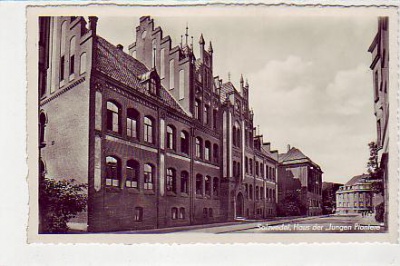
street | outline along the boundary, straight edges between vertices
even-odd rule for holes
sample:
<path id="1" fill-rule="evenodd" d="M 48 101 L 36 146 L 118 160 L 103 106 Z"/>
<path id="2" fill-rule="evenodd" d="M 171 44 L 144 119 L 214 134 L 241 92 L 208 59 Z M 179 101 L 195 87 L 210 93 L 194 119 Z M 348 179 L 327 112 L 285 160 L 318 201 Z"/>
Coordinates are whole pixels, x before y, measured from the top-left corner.
<path id="1" fill-rule="evenodd" d="M 377 223 L 372 216 L 365 217 L 353 215 L 345 215 L 341 216 L 329 216 L 307 217 L 291 219 L 280 218 L 279 220 L 254 222 L 252 223 L 241 223 L 224 226 L 217 226 L 205 228 L 181 231 L 180 233 L 213 233 L 217 234 L 230 233 L 377 233 L 384 232 L 384 228 Z"/>

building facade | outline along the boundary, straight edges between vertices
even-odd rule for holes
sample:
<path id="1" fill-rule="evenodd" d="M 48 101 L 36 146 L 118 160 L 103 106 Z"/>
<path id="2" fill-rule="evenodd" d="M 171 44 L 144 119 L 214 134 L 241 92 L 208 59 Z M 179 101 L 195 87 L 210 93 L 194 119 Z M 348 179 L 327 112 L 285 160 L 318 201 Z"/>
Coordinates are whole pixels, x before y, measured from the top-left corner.
<path id="1" fill-rule="evenodd" d="M 388 100 L 389 92 L 389 21 L 388 17 L 380 17 L 378 20 L 378 30 L 373 41 L 368 50 L 372 55 L 372 64 L 369 66 L 373 73 L 374 107 L 374 113 L 376 118 L 377 138 L 376 143 L 378 148 L 379 166 L 381 170 L 383 185 L 384 197 L 375 193 L 374 200 L 374 206 L 376 206 L 384 200 L 385 215 L 384 220 L 387 221 L 389 196 L 388 195 L 388 190 L 389 180 L 388 176 L 389 144 L 389 98 Z"/>
<path id="2" fill-rule="evenodd" d="M 278 185 L 278 202 L 284 202 L 289 197 L 294 197 L 299 199 L 301 207 L 300 210 L 300 215 L 306 215 L 313 216 L 322 214 L 322 175 L 323 173 L 319 165 L 318 165 L 305 155 L 298 149 L 294 147 L 288 147 L 287 153 L 279 154 Z"/>
<path id="3" fill-rule="evenodd" d="M 213 51 L 211 42 L 206 49 L 203 35 L 199 38 L 200 54 L 198 58 L 193 54 L 193 44 L 186 42 L 173 47 L 170 36 L 164 36 L 161 27 L 155 27 L 153 19 L 146 16 L 141 18 L 136 30 L 136 39 L 128 48 L 128 54 L 121 45 L 114 46 L 97 34 L 97 17 L 89 17 L 88 22 L 82 17 L 41 17 L 39 21 L 40 28 L 39 45 L 39 176 L 57 179 L 73 178 L 80 183 L 88 184 L 88 200 L 87 211 L 81 214 L 70 223 L 70 227 L 91 232 L 148 229 L 228 221 L 240 218 L 263 218 L 276 216 L 278 152 L 270 150 L 270 143 L 263 143 L 263 135 L 256 135 L 253 126 L 253 115 L 249 107 L 249 85 L 240 78 L 239 90 L 230 82 L 225 82 L 213 74 Z"/>
<path id="4" fill-rule="evenodd" d="M 353 177 L 351 180 L 350 180 L 344 185 L 340 187 L 336 194 L 336 201 L 337 205 L 335 213 L 340 214 L 347 214 L 362 213 L 369 212 L 373 210 L 372 199 L 373 194 L 371 188 L 371 184 L 368 180 L 368 175 L 364 174 Z"/>

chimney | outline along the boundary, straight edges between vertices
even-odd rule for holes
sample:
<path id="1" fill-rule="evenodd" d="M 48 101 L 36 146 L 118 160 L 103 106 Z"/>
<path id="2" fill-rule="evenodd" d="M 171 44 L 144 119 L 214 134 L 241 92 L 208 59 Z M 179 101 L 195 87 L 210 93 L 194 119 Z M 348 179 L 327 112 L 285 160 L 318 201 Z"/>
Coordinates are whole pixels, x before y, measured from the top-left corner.
<path id="1" fill-rule="evenodd" d="M 124 48 L 122 44 L 118 44 L 116 47 L 118 48 L 116 49 L 123 51 L 123 47 Z"/>
<path id="2" fill-rule="evenodd" d="M 291 148 L 290 144 L 288 144 L 287 147 L 287 151 L 289 152 Z"/>

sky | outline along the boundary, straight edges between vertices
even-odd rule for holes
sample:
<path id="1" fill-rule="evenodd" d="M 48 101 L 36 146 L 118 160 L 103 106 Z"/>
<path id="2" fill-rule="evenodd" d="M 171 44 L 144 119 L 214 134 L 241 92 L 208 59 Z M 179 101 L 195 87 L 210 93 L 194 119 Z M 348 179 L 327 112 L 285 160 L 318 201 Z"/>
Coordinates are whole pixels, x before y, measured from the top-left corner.
<path id="1" fill-rule="evenodd" d="M 161 26 L 164 36 L 170 35 L 174 46 L 178 45 L 188 23 L 189 35 L 194 37 L 194 52 L 198 56 L 198 40 L 202 32 L 207 46 L 211 40 L 214 53 L 214 76 L 218 76 L 226 82 L 230 76 L 231 82 L 238 88 L 241 73 L 250 85 L 250 105 L 255 114 L 254 122 L 266 142 L 271 142 L 272 149 L 277 149 L 280 153 L 287 152 L 287 145 L 298 148 L 322 168 L 324 181 L 344 183 L 354 176 L 366 172 L 366 166 L 369 156 L 368 143 L 376 139 L 376 125 L 373 107 L 372 73 L 369 68 L 371 57 L 368 49 L 377 31 L 377 17 L 372 15 L 358 16 L 247 16 L 180 16 L 154 16 L 155 27 Z M 126 52 L 128 46 L 135 41 L 135 29 L 139 24 L 139 17 L 104 17 L 99 17 L 98 34 L 114 44 L 122 44 Z"/>

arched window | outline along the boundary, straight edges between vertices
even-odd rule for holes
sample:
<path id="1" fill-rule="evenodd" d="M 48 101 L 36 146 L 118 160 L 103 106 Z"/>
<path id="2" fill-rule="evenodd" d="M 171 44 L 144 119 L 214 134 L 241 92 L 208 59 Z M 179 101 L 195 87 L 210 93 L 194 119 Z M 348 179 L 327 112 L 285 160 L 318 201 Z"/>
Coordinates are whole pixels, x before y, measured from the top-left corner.
<path id="1" fill-rule="evenodd" d="M 138 188 L 139 172 L 139 163 L 133 160 L 129 160 L 127 161 L 126 170 L 126 177 L 125 186 L 128 187 L 134 188 Z"/>
<path id="2" fill-rule="evenodd" d="M 233 173 L 232 174 L 233 177 L 237 177 L 236 176 L 237 169 L 236 171 L 237 164 L 236 161 L 233 161 L 233 165 L 232 170 Z"/>
<path id="3" fill-rule="evenodd" d="M 147 116 L 145 117 L 144 118 L 144 141 L 150 143 L 154 143 L 154 131 L 153 120 L 151 117 Z"/>
<path id="4" fill-rule="evenodd" d="M 219 196 L 219 181 L 218 177 L 214 177 L 213 182 L 213 195 L 215 196 Z"/>
<path id="5" fill-rule="evenodd" d="M 179 210 L 179 219 L 185 219 L 185 208 L 181 207 Z"/>
<path id="6" fill-rule="evenodd" d="M 213 144 L 213 159 L 215 163 L 218 163 L 219 161 L 219 148 L 218 144 Z"/>
<path id="7" fill-rule="evenodd" d="M 46 117 L 44 113 L 41 113 L 39 117 L 39 147 L 44 147 L 45 145 L 45 131 L 46 121 Z"/>
<path id="8" fill-rule="evenodd" d="M 145 164 L 144 167 L 144 189 L 147 190 L 153 190 L 154 188 L 154 184 L 153 186 L 154 180 L 154 168 L 153 166 L 149 164 Z"/>
<path id="9" fill-rule="evenodd" d="M 203 176 L 201 174 L 197 174 L 196 177 L 196 195 L 202 195 L 203 193 Z"/>
<path id="10" fill-rule="evenodd" d="M 142 221 L 143 219 L 143 208 L 141 207 L 135 207 L 134 220 L 135 221 Z"/>
<path id="11" fill-rule="evenodd" d="M 175 70 L 174 72 L 175 68 L 174 59 L 171 59 L 169 63 L 169 89 L 172 90 L 174 89 L 175 83 Z"/>
<path id="12" fill-rule="evenodd" d="M 202 139 L 200 137 L 196 137 L 196 150 L 195 148 L 196 153 L 196 157 L 198 158 L 202 158 L 203 156 L 202 157 L 203 153 L 202 155 L 203 150 L 202 143 Z"/>
<path id="13" fill-rule="evenodd" d="M 255 163 L 255 173 L 257 177 L 259 174 L 259 164 L 256 160 Z"/>
<path id="14" fill-rule="evenodd" d="M 76 41 L 76 36 L 72 37 L 70 41 L 69 58 L 70 58 L 69 65 L 69 74 L 71 75 L 75 73 L 75 59 Z"/>
<path id="15" fill-rule="evenodd" d="M 165 48 L 162 48 L 160 51 L 160 77 L 161 79 L 165 78 Z"/>
<path id="16" fill-rule="evenodd" d="M 180 101 L 181 100 L 184 99 L 185 95 L 184 96 L 185 88 L 185 74 L 183 69 L 179 71 L 179 88 L 178 93 L 179 93 L 178 97 Z"/>
<path id="17" fill-rule="evenodd" d="M 60 69 L 59 80 L 61 81 L 65 79 L 65 63 L 66 45 L 66 37 L 67 25 L 66 21 L 64 21 L 61 26 L 60 43 Z"/>
<path id="18" fill-rule="evenodd" d="M 175 140 L 176 136 L 176 131 L 174 127 L 170 125 L 168 125 L 167 128 L 167 148 L 175 150 L 176 146 Z"/>
<path id="19" fill-rule="evenodd" d="M 263 200 L 264 198 L 264 187 L 260 187 L 260 199 Z"/>
<path id="20" fill-rule="evenodd" d="M 249 170 L 249 165 L 248 158 L 246 155 L 245 160 L 245 173 L 248 174 Z"/>
<path id="21" fill-rule="evenodd" d="M 217 111 L 215 108 L 213 111 L 213 128 L 216 129 L 217 127 Z"/>
<path id="22" fill-rule="evenodd" d="M 106 159 L 106 186 L 108 186 L 119 187 L 121 178 L 121 166 L 120 161 L 117 157 L 107 156 Z"/>
<path id="23" fill-rule="evenodd" d="M 86 65 L 87 61 L 87 56 L 85 52 L 81 54 L 80 59 L 80 70 L 79 70 L 80 72 L 78 73 L 82 74 L 86 72 L 86 67 L 87 69 Z"/>
<path id="24" fill-rule="evenodd" d="M 129 137 L 136 138 L 140 137 L 138 136 L 139 128 L 139 120 L 140 116 L 139 112 L 132 108 L 128 108 L 127 111 L 127 136 Z"/>
<path id="25" fill-rule="evenodd" d="M 211 195 L 211 178 L 210 176 L 206 176 L 205 179 L 205 194 L 209 196 Z"/>
<path id="26" fill-rule="evenodd" d="M 253 186 L 251 185 L 249 185 L 249 194 L 250 200 L 253 200 Z"/>
<path id="27" fill-rule="evenodd" d="M 255 194 L 257 194 L 255 196 L 256 200 L 259 200 L 259 188 L 260 187 L 256 186 Z"/>
<path id="28" fill-rule="evenodd" d="M 175 207 L 174 206 L 171 210 L 171 219 L 174 220 L 178 219 L 178 209 Z"/>
<path id="29" fill-rule="evenodd" d="M 205 160 L 210 161 L 211 159 L 211 143 L 209 141 L 205 141 L 205 157 L 204 155 Z"/>
<path id="30" fill-rule="evenodd" d="M 248 198 L 249 197 L 248 184 L 245 184 L 245 197 Z"/>
<path id="31" fill-rule="evenodd" d="M 151 63 L 154 69 L 155 67 L 156 69 L 156 41 L 154 38 L 152 41 L 152 59 Z"/>
<path id="32" fill-rule="evenodd" d="M 264 167 L 263 163 L 260 163 L 260 174 L 263 179 L 264 177 Z"/>
<path id="33" fill-rule="evenodd" d="M 185 131 L 181 131 L 180 137 L 181 141 L 181 152 L 187 154 L 189 154 L 189 136 L 187 132 Z"/>
<path id="34" fill-rule="evenodd" d="M 232 128 L 232 144 L 235 146 L 237 146 L 236 141 L 236 136 L 237 138 L 236 132 L 236 128 L 234 125 Z"/>
<path id="35" fill-rule="evenodd" d="M 181 188 L 181 193 L 185 193 L 188 194 L 189 179 L 189 175 L 188 172 L 184 171 L 182 171 L 181 174 L 181 184 L 180 182 Z"/>
<path id="36" fill-rule="evenodd" d="M 176 173 L 175 169 L 171 168 L 169 168 L 167 169 L 166 182 L 166 190 L 172 192 L 176 193 Z"/>
<path id="37" fill-rule="evenodd" d="M 249 165 L 250 173 L 252 176 L 253 172 L 253 160 L 251 159 L 249 159 Z"/>
<path id="38" fill-rule="evenodd" d="M 266 197 L 268 201 L 270 197 L 269 188 L 266 188 Z"/>
<path id="39" fill-rule="evenodd" d="M 107 104 L 107 129 L 114 132 L 119 133 L 120 133 L 120 109 L 117 104 L 114 103 L 110 101 L 108 101 Z"/>

